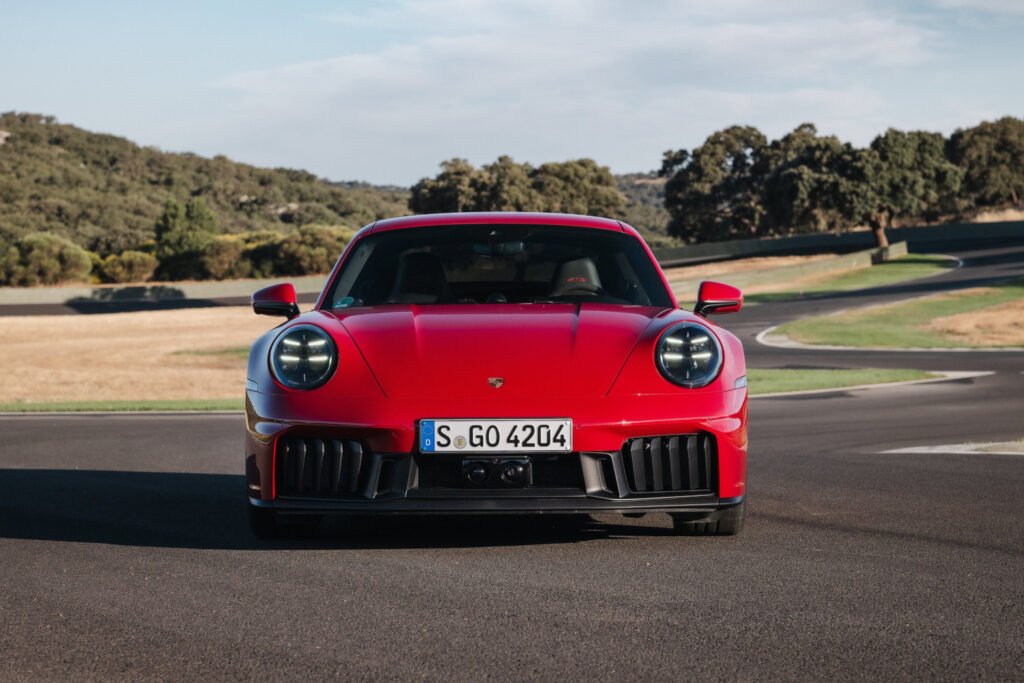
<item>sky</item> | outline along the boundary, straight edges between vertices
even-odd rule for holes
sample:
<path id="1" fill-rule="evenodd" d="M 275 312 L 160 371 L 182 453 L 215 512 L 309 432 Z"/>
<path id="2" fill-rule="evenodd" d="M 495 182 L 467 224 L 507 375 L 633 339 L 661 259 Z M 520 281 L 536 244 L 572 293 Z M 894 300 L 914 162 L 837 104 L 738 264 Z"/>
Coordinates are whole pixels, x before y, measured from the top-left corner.
<path id="1" fill-rule="evenodd" d="M 0 110 L 44 113 L 86 129 L 112 133 L 166 150 L 225 156 L 256 165 L 305 169 L 329 179 L 407 185 L 437 173 L 440 161 L 460 156 L 480 166 L 504 154 L 535 164 L 590 156 L 618 173 L 657 170 L 664 150 L 696 147 L 711 133 L 732 124 L 755 125 L 773 139 L 806 122 L 860 146 L 890 127 L 947 132 L 1005 115 L 1024 116 L 1024 0 L 631 0 L 382 0 L 377 2 L 176 0 L 172 3 L 38 0 L 7 4 L 0 13 Z"/>

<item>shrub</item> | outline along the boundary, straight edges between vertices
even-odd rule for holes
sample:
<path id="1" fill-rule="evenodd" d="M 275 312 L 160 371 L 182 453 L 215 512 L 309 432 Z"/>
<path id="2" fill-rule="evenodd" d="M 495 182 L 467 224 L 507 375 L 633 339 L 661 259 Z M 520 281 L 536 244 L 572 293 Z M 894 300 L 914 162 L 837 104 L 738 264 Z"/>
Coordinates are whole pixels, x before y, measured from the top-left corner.
<path id="1" fill-rule="evenodd" d="M 232 236 L 219 236 L 206 247 L 201 258 L 202 267 L 207 277 L 218 280 L 236 278 L 243 278 L 252 276 L 252 264 L 244 254 L 246 247 L 245 243 L 240 237 Z"/>
<path id="2" fill-rule="evenodd" d="M 301 275 L 327 273 L 332 268 L 353 233 L 343 228 L 324 226 L 303 226 L 294 233 L 285 236 L 278 246 L 275 261 L 274 273 L 281 275 Z"/>
<path id="3" fill-rule="evenodd" d="M 24 286 L 49 285 L 73 281 L 82 281 L 86 279 L 92 267 L 90 253 L 66 239 L 53 234 L 31 233 L 19 239 L 5 250 L 0 250 L 0 275 L 4 284 Z"/>
<path id="4" fill-rule="evenodd" d="M 98 273 L 103 282 L 114 283 L 143 282 L 152 278 L 158 263 L 156 258 L 150 254 L 131 250 L 126 250 L 120 254 L 107 256 L 100 265 Z"/>

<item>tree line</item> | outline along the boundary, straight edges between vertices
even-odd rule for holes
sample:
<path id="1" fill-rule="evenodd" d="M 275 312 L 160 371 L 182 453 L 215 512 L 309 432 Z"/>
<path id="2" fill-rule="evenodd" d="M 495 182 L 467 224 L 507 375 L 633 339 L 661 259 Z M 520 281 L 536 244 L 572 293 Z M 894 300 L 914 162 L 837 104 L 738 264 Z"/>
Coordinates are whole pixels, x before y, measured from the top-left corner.
<path id="1" fill-rule="evenodd" d="M 880 245 L 886 244 L 885 230 L 892 226 L 962 219 L 987 209 L 1020 207 L 1024 191 L 1024 120 L 1007 117 L 943 136 L 939 133 L 890 129 L 862 149 L 818 132 L 814 124 L 803 124 L 778 140 L 770 140 L 754 126 L 732 126 L 714 133 L 695 149 L 666 151 L 657 175 L 662 181 L 667 235 L 686 243 L 836 231 L 861 226 L 873 228 Z M 627 203 L 609 170 L 588 159 L 536 167 L 503 157 L 478 169 L 459 158 L 442 163 L 438 176 L 423 179 L 413 187 L 409 207 L 416 212 L 487 210 L 568 211 L 628 219 L 627 212 L 650 211 L 650 205 L 635 200 L 653 184 L 635 181 L 639 188 Z"/>
<path id="2" fill-rule="evenodd" d="M 444 161 L 437 175 L 422 179 L 410 189 L 328 182 L 300 170 L 257 168 L 218 157 L 211 159 L 144 148 L 118 137 L 87 132 L 38 114 L 0 114 L 0 285 L 33 285 L 88 280 L 103 282 L 285 276 L 326 272 L 357 228 L 376 219 L 402 214 L 471 211 L 546 211 L 609 216 L 634 224 L 653 244 L 688 243 L 830 231 L 870 225 L 883 244 L 887 227 L 968 218 L 981 211 L 1020 206 L 1024 196 L 1024 121 L 1010 116 L 957 131 L 948 138 L 935 132 L 887 130 L 865 147 L 856 147 L 805 124 L 774 141 L 750 126 L 733 126 L 713 133 L 697 148 L 666 151 L 660 170 L 618 177 L 590 158 L 533 165 L 504 156 L 479 168 L 460 158 Z"/>
<path id="3" fill-rule="evenodd" d="M 870 225 L 882 245 L 885 241 L 885 229 L 897 225 L 922 224 L 966 218 L 984 209 L 1018 207 L 1024 188 L 1024 120 L 1008 117 L 957 131 L 948 138 L 936 132 L 887 130 L 862 149 L 828 135 L 820 135 L 813 124 L 804 124 L 779 139 L 770 141 L 754 127 L 734 126 L 714 133 L 696 149 L 665 152 L 659 175 L 667 179 L 664 202 L 671 215 L 669 233 L 688 242 L 713 241 L 841 230 Z"/>

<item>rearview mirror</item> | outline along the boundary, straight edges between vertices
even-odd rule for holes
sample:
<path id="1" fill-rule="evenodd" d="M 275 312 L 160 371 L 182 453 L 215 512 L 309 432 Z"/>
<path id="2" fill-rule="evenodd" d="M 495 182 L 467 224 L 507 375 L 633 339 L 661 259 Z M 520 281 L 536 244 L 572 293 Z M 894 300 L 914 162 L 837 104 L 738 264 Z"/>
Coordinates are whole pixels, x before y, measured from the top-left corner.
<path id="1" fill-rule="evenodd" d="M 269 286 L 259 290 L 252 295 L 251 301 L 253 309 L 256 314 L 286 317 L 290 319 L 299 315 L 299 311 L 295 289 L 291 283 L 283 283 Z"/>
<path id="2" fill-rule="evenodd" d="M 694 312 L 698 315 L 705 317 L 710 314 L 738 312 L 741 308 L 743 303 L 743 294 L 738 288 L 722 283 L 711 281 L 705 281 L 700 284 L 698 291 L 698 297 Z"/>

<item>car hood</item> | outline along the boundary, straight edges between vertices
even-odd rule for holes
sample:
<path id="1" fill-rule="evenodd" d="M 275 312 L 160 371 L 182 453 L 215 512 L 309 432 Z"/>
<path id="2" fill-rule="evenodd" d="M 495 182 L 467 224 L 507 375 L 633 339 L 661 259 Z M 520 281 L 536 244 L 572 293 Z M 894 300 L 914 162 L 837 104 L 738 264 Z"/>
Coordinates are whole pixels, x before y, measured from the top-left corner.
<path id="1" fill-rule="evenodd" d="M 450 396 L 488 398 L 534 396 L 601 396 L 606 395 L 640 336 L 656 317 L 669 312 L 663 308 L 588 304 L 498 304 L 490 305 L 390 305 L 364 309 L 323 311 L 347 331 L 358 347 L 387 396 L 445 397 Z M 342 382 L 345 373 L 336 375 Z"/>

